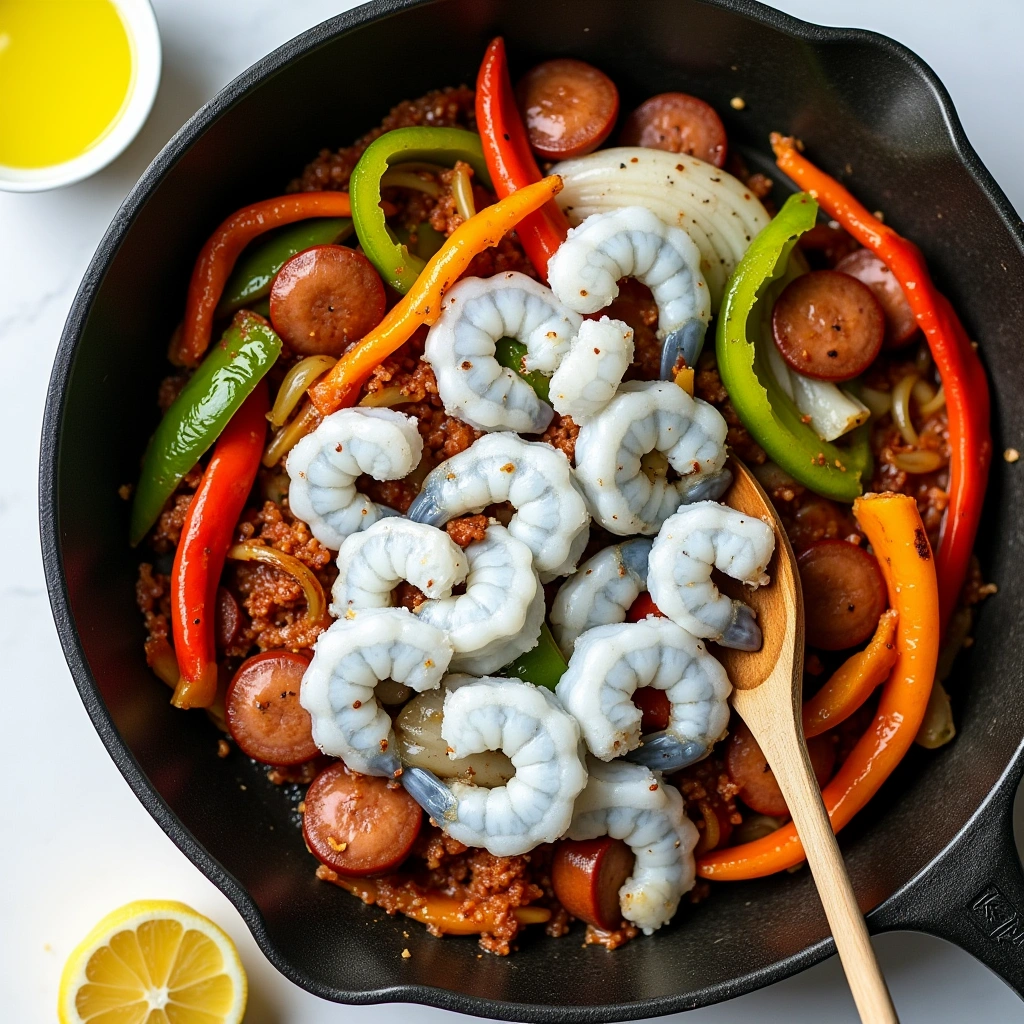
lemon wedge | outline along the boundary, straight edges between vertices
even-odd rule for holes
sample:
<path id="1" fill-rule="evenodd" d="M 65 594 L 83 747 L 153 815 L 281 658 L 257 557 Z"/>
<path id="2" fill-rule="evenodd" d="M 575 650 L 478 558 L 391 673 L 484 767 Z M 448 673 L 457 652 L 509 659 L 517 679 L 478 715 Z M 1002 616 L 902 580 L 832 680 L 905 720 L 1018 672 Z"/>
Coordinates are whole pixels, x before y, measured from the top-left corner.
<path id="1" fill-rule="evenodd" d="M 233 942 L 219 926 L 181 902 L 144 900 L 127 904 L 103 918 L 73 952 L 64 967 L 59 990 L 58 1015 L 61 1024 L 238 1024 L 243 1018 L 247 995 L 247 979 Z"/>

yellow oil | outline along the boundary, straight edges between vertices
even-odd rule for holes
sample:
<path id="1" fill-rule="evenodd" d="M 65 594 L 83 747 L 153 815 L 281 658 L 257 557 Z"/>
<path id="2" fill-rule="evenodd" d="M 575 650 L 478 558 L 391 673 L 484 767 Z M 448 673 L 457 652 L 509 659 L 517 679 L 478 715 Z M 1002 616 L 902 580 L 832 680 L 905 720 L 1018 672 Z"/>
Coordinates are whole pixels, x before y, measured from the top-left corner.
<path id="1" fill-rule="evenodd" d="M 131 43 L 121 17 L 111 0 L 0 0 L 0 165 L 25 169 L 47 167 L 73 159 L 91 148 L 109 132 L 127 105 L 133 81 L 133 56 Z"/>

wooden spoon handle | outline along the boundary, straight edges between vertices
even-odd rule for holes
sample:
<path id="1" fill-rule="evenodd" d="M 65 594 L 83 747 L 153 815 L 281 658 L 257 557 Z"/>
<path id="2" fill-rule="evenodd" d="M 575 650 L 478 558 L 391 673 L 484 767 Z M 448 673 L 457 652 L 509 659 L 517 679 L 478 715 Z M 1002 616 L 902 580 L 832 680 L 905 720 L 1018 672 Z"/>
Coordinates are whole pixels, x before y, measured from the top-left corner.
<path id="1" fill-rule="evenodd" d="M 790 811 L 817 887 L 859 1015 L 864 1024 L 898 1024 L 898 1018 L 883 976 L 871 945 L 865 919 L 859 907 L 813 773 L 805 744 L 792 728 L 783 727 L 777 716 L 769 728 L 758 728 L 748 720 L 748 724 L 771 766 Z"/>

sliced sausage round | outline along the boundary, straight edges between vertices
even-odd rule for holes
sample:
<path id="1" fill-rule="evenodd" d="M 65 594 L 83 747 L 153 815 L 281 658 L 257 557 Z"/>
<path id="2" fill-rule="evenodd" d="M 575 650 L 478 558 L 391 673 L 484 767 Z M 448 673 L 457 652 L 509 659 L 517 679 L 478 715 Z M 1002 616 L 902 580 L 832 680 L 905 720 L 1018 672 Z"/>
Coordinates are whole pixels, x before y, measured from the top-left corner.
<path id="1" fill-rule="evenodd" d="M 632 872 L 635 859 L 634 854 L 624 842 L 604 836 L 595 839 L 578 841 L 564 840 L 558 844 L 553 857 L 551 869 L 552 886 L 559 901 L 571 915 L 605 931 L 612 931 L 619 927 L 622 919 L 618 893 L 620 888 Z"/>
<path id="2" fill-rule="evenodd" d="M 519 108 L 527 128 L 531 146 L 538 155 L 547 160 L 558 160 L 587 154 L 597 148 L 610 134 L 618 114 L 619 100 L 617 88 L 610 78 L 592 65 L 572 58 L 557 58 L 536 66 L 519 81 L 516 92 Z"/>
<path id="3" fill-rule="evenodd" d="M 841 539 L 824 539 L 811 544 L 798 556 L 797 563 L 803 591 L 807 644 L 826 650 L 843 650 L 863 642 L 872 635 L 888 603 L 886 585 L 876 558 L 859 545 Z"/>
<path id="4" fill-rule="evenodd" d="M 632 702 L 642 713 L 641 732 L 645 734 L 666 729 L 670 719 L 671 706 L 665 690 L 651 686 L 636 689 L 633 695 Z"/>
<path id="5" fill-rule="evenodd" d="M 260 653 L 246 660 L 237 671 L 228 688 L 225 699 L 225 713 L 229 730 L 241 750 L 254 759 L 275 766 L 295 765 L 314 758 L 318 752 L 312 736 L 310 715 L 299 703 L 300 684 L 310 660 L 303 655 L 286 651 L 276 650 Z"/>
<path id="6" fill-rule="evenodd" d="M 788 817 L 789 811 L 778 784 L 756 740 L 743 722 L 738 722 L 729 739 L 725 760 L 727 772 L 732 780 L 740 789 L 738 795 L 748 807 L 759 813 L 776 817 Z M 833 739 L 825 734 L 813 738 L 807 742 L 809 756 L 819 787 L 823 787 L 831 776 L 835 763 L 835 745 Z"/>
<path id="7" fill-rule="evenodd" d="M 311 784 L 305 796 L 303 816 L 303 834 L 308 847 L 321 863 L 344 875 L 359 876 L 381 873 L 398 866 L 408 855 L 420 831 L 423 816 L 421 808 L 398 784 L 383 778 L 361 775 L 351 771 L 341 762 L 336 762 L 320 773 Z"/>
<path id="8" fill-rule="evenodd" d="M 270 290 L 270 318 L 276 331 L 294 352 L 304 355 L 322 354 L 339 357 L 350 343 L 359 340 L 380 323 L 385 313 L 385 290 L 380 276 L 365 256 L 348 247 L 337 245 L 320 245 L 300 252 L 286 262 L 275 277 Z"/>
<path id="9" fill-rule="evenodd" d="M 897 279 L 885 263 L 867 248 L 860 248 L 846 256 L 836 264 L 835 270 L 850 275 L 869 287 L 882 307 L 886 319 L 885 348 L 897 348 L 907 343 L 917 334 L 918 326 L 916 318 Z"/>
<path id="10" fill-rule="evenodd" d="M 237 600 L 227 587 L 220 586 L 217 591 L 215 613 L 215 636 L 217 649 L 222 651 L 229 647 L 237 637 L 242 627 L 242 613 Z"/>
<path id="11" fill-rule="evenodd" d="M 721 119 L 711 106 L 699 98 L 681 92 L 667 92 L 650 98 L 633 111 L 624 125 L 620 140 L 623 145 L 651 148 L 694 156 L 720 167 L 724 165 L 727 152 L 727 135 Z"/>
<path id="12" fill-rule="evenodd" d="M 832 270 L 819 270 L 798 277 L 785 288 L 776 302 L 772 314 L 772 325 L 775 342 L 786 363 L 802 375 L 828 381 L 843 381 L 855 377 L 872 363 L 880 351 L 885 333 L 885 317 L 879 302 L 868 287 L 850 275 Z"/>

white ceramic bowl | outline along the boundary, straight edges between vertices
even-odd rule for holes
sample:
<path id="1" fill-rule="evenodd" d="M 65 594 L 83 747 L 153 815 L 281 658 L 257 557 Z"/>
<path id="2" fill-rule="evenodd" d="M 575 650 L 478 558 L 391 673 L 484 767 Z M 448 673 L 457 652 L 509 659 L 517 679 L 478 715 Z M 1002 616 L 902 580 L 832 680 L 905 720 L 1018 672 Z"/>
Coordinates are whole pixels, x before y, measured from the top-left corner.
<path id="1" fill-rule="evenodd" d="M 149 0 L 111 0 L 123 19 L 132 53 L 132 74 L 127 102 L 113 126 L 97 143 L 80 155 L 70 160 L 49 166 L 29 169 L 8 167 L 0 164 L 0 190 L 16 192 L 30 192 L 54 189 L 80 181 L 106 166 L 122 153 L 135 137 L 148 117 L 157 93 L 161 70 L 161 45 L 155 16 Z"/>

